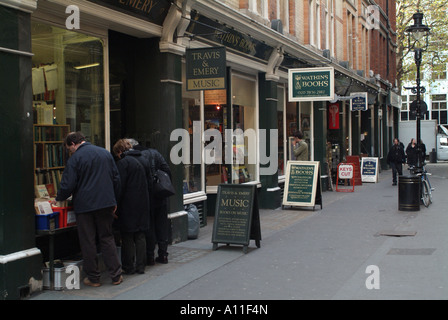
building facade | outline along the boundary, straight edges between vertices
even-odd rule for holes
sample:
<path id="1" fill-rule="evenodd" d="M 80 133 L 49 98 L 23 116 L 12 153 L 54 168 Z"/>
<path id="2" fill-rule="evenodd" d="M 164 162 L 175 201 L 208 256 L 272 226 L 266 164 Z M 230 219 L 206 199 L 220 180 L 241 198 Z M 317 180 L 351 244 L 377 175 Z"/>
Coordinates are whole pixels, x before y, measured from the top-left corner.
<path id="1" fill-rule="evenodd" d="M 1 80 L 4 99 L 1 107 L 7 114 L 0 118 L 5 147 L 13 151 L 11 156 L 2 158 L 2 168 L 11 168 L 0 177 L 1 202 L 0 239 L 0 287 L 3 299 L 18 298 L 42 287 L 41 263 L 48 260 L 47 239 L 35 237 L 34 185 L 56 183 L 64 168 L 37 165 L 38 149 L 36 139 L 37 127 L 61 127 L 71 131 L 82 131 L 92 143 L 109 149 L 121 137 L 136 138 L 142 145 L 158 149 L 170 164 L 177 193 L 168 201 L 172 243 L 187 240 L 187 206 L 194 203 L 205 217 L 214 213 L 218 185 L 222 183 L 257 185 L 261 208 L 280 207 L 287 160 L 293 160 L 290 140 L 296 130 L 302 130 L 309 147 L 309 160 L 321 162 L 322 175 L 331 175 L 347 155 L 366 155 L 379 157 L 383 164 L 393 136 L 397 129 L 399 104 L 395 96 L 395 0 L 310 0 L 284 1 L 236 0 L 228 1 L 206 0 L 72 0 L 23 1 L 1 0 L 0 6 L 0 56 Z M 225 89 L 187 90 L 187 54 L 194 49 L 225 48 Z M 288 69 L 330 67 L 334 69 L 334 101 L 312 100 L 296 102 L 289 101 Z M 361 93 L 366 95 L 365 111 L 350 111 L 350 100 Z M 208 162 L 210 144 L 221 147 L 220 161 Z M 234 133 L 238 128 L 247 134 L 240 140 L 226 140 L 226 129 Z M 60 234 L 60 243 L 70 243 L 76 249 L 76 233 Z M 64 249 L 55 247 L 55 256 L 66 254 L 67 244 Z M 180 141 L 190 147 L 177 152 Z M 196 151 L 181 155 L 182 161 L 174 161 L 185 150 Z"/>

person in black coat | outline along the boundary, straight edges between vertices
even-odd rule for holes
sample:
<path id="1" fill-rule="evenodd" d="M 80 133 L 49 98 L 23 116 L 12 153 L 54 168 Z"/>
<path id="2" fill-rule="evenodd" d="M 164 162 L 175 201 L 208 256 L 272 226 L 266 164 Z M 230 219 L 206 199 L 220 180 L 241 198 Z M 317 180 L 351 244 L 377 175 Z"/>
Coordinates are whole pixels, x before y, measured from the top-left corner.
<path id="1" fill-rule="evenodd" d="M 387 163 L 391 166 L 392 170 L 392 179 L 393 181 L 392 185 L 397 185 L 397 172 L 399 174 L 398 175 L 402 175 L 402 164 L 405 163 L 405 154 L 402 146 L 401 146 L 398 138 L 394 138 L 394 143 L 389 152 L 387 156 Z"/>
<path id="2" fill-rule="evenodd" d="M 96 260 L 97 254 L 96 237 L 99 241 L 104 261 L 107 268 L 113 284 L 118 285 L 123 281 L 121 264 L 118 258 L 112 227 L 118 197 L 120 193 L 120 177 L 113 157 L 106 149 L 90 144 L 81 132 L 70 132 L 65 139 L 64 144 L 71 154 L 63 173 L 57 196 L 55 201 L 64 201 L 72 194 L 77 223 L 78 235 L 83 258 L 83 269 L 87 277 L 83 280 L 84 284 L 95 287 L 99 287 L 101 274 Z"/>
<path id="3" fill-rule="evenodd" d="M 150 191 L 151 211 L 151 227 L 150 231 L 146 233 L 147 249 L 147 264 L 152 265 L 156 262 L 165 264 L 168 263 L 169 224 L 168 215 L 168 207 L 167 198 L 156 198 Z M 142 155 L 147 159 L 150 164 L 150 171 L 153 175 L 159 169 L 167 173 L 171 180 L 171 172 L 168 164 L 164 158 L 156 149 L 146 148 L 138 144 L 138 142 L 134 139 L 127 139 L 134 149 L 142 150 Z M 157 242 L 158 248 L 158 254 L 157 258 L 154 258 L 155 246 Z"/>
<path id="4" fill-rule="evenodd" d="M 408 166 L 416 166 L 417 164 L 417 154 L 418 156 L 417 149 L 416 140 L 413 138 L 412 138 L 406 149 L 407 162 Z"/>
<path id="5" fill-rule="evenodd" d="M 128 142 L 124 139 L 120 139 L 113 147 L 114 152 L 120 160 L 117 163 L 121 181 L 121 194 L 118 200 L 118 208 L 117 212 L 118 220 L 118 226 L 120 231 L 122 244 L 122 263 L 123 273 L 130 274 L 136 272 L 143 275 L 146 264 L 146 241 L 145 234 L 150 230 L 150 201 L 147 177 L 146 178 L 145 160 L 142 155 L 141 151 L 132 149 Z"/>

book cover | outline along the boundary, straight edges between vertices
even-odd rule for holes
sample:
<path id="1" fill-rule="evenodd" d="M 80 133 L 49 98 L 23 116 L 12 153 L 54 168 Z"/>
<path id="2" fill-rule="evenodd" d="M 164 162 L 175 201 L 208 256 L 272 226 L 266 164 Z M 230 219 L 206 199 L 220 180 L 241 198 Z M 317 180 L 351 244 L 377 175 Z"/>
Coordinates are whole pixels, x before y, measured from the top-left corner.
<path id="1" fill-rule="evenodd" d="M 37 198 L 49 198 L 50 196 L 45 184 L 40 184 L 42 185 L 35 185 L 35 194 Z"/>

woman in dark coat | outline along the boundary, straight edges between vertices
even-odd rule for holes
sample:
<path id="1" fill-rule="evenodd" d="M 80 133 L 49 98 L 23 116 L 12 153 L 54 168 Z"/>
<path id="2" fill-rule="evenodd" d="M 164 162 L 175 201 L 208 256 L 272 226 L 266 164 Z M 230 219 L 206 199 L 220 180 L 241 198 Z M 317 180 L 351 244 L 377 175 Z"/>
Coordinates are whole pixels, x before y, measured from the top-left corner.
<path id="1" fill-rule="evenodd" d="M 412 138 L 406 149 L 407 162 L 408 166 L 416 166 L 417 162 L 417 149 L 416 140 L 413 138 Z"/>
<path id="2" fill-rule="evenodd" d="M 136 272 L 142 274 L 146 265 L 146 242 L 145 233 L 150 229 L 150 201 L 145 168 L 141 161 L 145 161 L 140 151 L 131 149 L 129 144 L 125 139 L 121 139 L 113 146 L 113 151 L 120 160 L 116 163 L 120 175 L 121 183 L 121 194 L 118 200 L 118 225 L 120 230 L 122 243 L 121 256 L 122 254 L 122 268 L 124 273 L 129 274 Z"/>

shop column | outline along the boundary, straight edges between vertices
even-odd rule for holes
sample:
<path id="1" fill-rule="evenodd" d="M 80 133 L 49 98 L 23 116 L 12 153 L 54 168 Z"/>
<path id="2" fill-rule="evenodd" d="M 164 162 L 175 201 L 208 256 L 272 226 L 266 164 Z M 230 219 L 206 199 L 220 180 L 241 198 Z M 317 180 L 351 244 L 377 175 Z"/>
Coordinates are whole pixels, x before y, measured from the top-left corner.
<path id="1" fill-rule="evenodd" d="M 269 152 L 271 146 L 270 143 L 269 134 L 271 129 L 275 129 L 282 130 L 278 127 L 277 116 L 277 82 L 266 80 L 265 73 L 259 73 L 259 129 L 266 129 L 266 141 L 260 141 L 260 145 L 264 142 L 267 157 L 272 157 Z M 278 171 L 276 169 L 275 174 L 269 175 L 260 175 L 260 178 L 262 186 L 260 192 L 260 207 L 272 209 L 277 208 L 281 205 L 281 196 L 280 189 L 278 186 Z M 272 164 L 269 163 L 264 165 L 260 164 L 260 168 L 267 167 Z"/>
<path id="2" fill-rule="evenodd" d="M 19 299 L 28 295 L 32 292 L 42 288 L 42 276 L 40 271 L 42 262 L 41 251 L 35 247 L 35 221 L 33 179 L 33 142 L 32 82 L 31 77 L 32 64 L 31 43 L 31 12 L 36 9 L 37 1 L 15 1 L 9 0 L 0 4 L 0 74 L 0 89 L 1 99 L 0 134 L 2 138 L 2 147 L 3 155 L 0 159 L 1 172 L 0 177 L 0 300 Z"/>
<path id="3" fill-rule="evenodd" d="M 327 161 L 326 156 L 327 127 L 327 101 L 314 101 L 313 104 L 313 115 L 314 138 L 311 142 L 314 146 L 314 161 L 320 161 L 321 171 L 322 173 L 322 168 L 325 162 Z"/>

